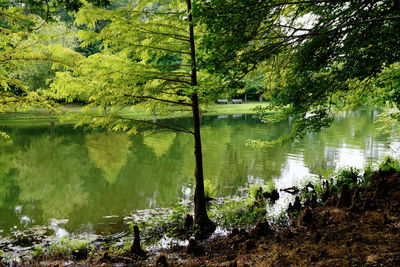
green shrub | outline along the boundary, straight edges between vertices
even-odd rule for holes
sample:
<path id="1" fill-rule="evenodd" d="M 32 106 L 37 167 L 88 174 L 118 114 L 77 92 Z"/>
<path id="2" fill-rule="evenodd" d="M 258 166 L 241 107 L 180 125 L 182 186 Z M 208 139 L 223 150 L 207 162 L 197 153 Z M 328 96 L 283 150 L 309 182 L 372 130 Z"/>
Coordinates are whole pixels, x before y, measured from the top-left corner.
<path id="1" fill-rule="evenodd" d="M 369 186 L 371 182 L 372 177 L 374 172 L 371 166 L 367 166 L 364 171 L 364 173 L 361 177 L 360 176 L 361 180 L 360 184 L 363 186 Z"/>
<path id="2" fill-rule="evenodd" d="M 205 197 L 208 198 L 215 198 L 217 196 L 216 191 L 217 193 L 215 182 L 214 184 L 211 180 L 205 179 L 204 182 L 204 189 Z"/>
<path id="3" fill-rule="evenodd" d="M 102 244 L 104 248 L 108 249 L 110 253 L 116 255 L 120 255 L 125 253 L 130 250 L 130 248 L 133 242 L 133 237 L 125 237 L 122 241 L 122 245 L 118 244 L 114 242 L 110 242 L 104 243 Z"/>
<path id="4" fill-rule="evenodd" d="M 186 205 L 181 204 L 177 204 L 171 210 L 164 209 L 153 215 L 140 221 L 133 221 L 129 223 L 133 229 L 133 225 L 138 225 L 139 229 L 141 233 L 141 240 L 146 244 L 153 244 L 161 239 L 165 235 L 168 237 L 182 239 L 186 238 L 186 235 L 189 229 L 184 229 L 184 220 L 187 214 L 192 213 L 191 208 Z"/>
<path id="5" fill-rule="evenodd" d="M 87 251 L 88 253 L 94 250 L 94 247 L 89 239 L 81 240 L 72 240 L 67 237 L 63 237 L 50 245 L 46 249 L 45 255 L 46 254 L 50 256 L 64 256 L 72 254 L 72 252 L 77 251 Z M 38 250 L 40 251 L 39 247 Z"/>
<path id="6" fill-rule="evenodd" d="M 289 214 L 285 211 L 287 210 L 282 210 L 278 215 L 274 217 L 270 217 L 269 219 L 271 226 L 275 227 L 277 229 L 286 227 L 290 225 L 291 220 Z"/>
<path id="7" fill-rule="evenodd" d="M 358 183 L 360 176 L 360 170 L 356 168 L 351 168 L 345 169 L 340 170 L 338 174 L 337 174 L 335 178 L 336 182 L 335 184 L 339 190 L 343 186 L 341 185 L 345 184 L 349 185 L 350 188 L 352 188 Z"/>
<path id="8" fill-rule="evenodd" d="M 41 256 L 45 254 L 45 249 L 43 247 L 39 246 L 35 246 L 33 251 L 32 253 L 32 257 L 35 258 Z"/>
<path id="9" fill-rule="evenodd" d="M 211 217 L 215 220 L 217 220 L 218 225 L 228 229 L 235 227 L 247 227 L 255 224 L 255 223 L 264 219 L 266 214 L 266 210 L 264 206 L 254 206 L 249 203 L 248 199 L 243 200 L 238 200 L 240 201 L 230 200 L 225 202 L 221 204 L 217 204 L 211 208 Z"/>
<path id="10" fill-rule="evenodd" d="M 391 171 L 400 172 L 400 162 L 397 160 L 395 160 L 389 156 L 385 158 L 379 165 L 380 170 L 385 171 Z"/>
<path id="11" fill-rule="evenodd" d="M 250 197 L 256 198 L 257 193 L 260 187 L 262 188 L 262 192 L 264 192 L 265 188 L 263 187 L 266 187 L 260 184 L 253 184 L 249 186 L 248 193 Z"/>

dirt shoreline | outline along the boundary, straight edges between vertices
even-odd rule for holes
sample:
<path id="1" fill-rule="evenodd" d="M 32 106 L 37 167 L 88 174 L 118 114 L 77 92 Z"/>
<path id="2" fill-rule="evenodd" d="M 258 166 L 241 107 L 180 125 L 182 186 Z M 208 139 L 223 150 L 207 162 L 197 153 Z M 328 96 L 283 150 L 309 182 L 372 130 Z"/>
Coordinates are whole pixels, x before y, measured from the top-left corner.
<path id="1" fill-rule="evenodd" d="M 291 226 L 276 232 L 272 230 L 266 221 L 257 223 L 256 227 L 246 230 L 233 229 L 232 233 L 226 236 L 200 242 L 192 240 L 188 247 L 177 247 L 153 253 L 146 259 L 141 258 L 131 252 L 120 255 L 112 255 L 107 251 L 98 252 L 92 257 L 71 261 L 62 260 L 38 259 L 20 264 L 24 266 L 233 266 L 382 266 L 400 266 L 400 174 L 392 169 L 384 171 L 377 171 L 373 173 L 370 185 L 366 187 L 357 187 L 350 190 L 347 185 L 343 185 L 339 195 L 330 194 L 322 206 L 312 207 L 301 207 L 297 217 L 292 217 Z"/>

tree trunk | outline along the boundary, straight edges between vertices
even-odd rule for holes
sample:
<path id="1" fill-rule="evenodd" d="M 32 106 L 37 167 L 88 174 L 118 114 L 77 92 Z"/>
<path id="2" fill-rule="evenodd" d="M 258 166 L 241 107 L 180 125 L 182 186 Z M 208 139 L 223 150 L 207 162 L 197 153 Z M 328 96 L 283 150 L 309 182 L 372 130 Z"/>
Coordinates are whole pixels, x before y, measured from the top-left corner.
<path id="1" fill-rule="evenodd" d="M 400 10 L 400 1 L 398 0 L 397 0 L 393 1 L 393 3 L 392 10 L 395 11 Z"/>
<path id="2" fill-rule="evenodd" d="M 155 111 L 153 114 L 153 123 L 156 123 L 157 121 L 157 114 Z"/>
<path id="3" fill-rule="evenodd" d="M 25 3 L 25 17 L 28 18 L 29 14 L 29 12 L 28 3 Z"/>
<path id="4" fill-rule="evenodd" d="M 51 121 L 50 124 L 50 137 L 53 138 L 54 138 L 55 123 L 55 121 Z"/>
<path id="5" fill-rule="evenodd" d="M 194 218 L 195 226 L 195 237 L 198 239 L 208 238 L 215 230 L 215 224 L 209 219 L 207 214 L 204 187 L 203 165 L 202 158 L 202 152 L 200 128 L 200 117 L 198 97 L 197 93 L 195 93 L 191 96 L 194 128 L 195 152 L 194 150 L 196 164 L 195 169 L 195 178 L 196 182 L 194 198 L 195 208 Z M 189 15 L 188 18 L 189 22 L 190 42 L 190 51 L 192 63 L 191 80 L 191 86 L 197 86 L 197 79 L 196 58 L 195 53 L 194 30 L 192 23 L 191 4 L 191 0 L 187 0 L 187 7 Z"/>

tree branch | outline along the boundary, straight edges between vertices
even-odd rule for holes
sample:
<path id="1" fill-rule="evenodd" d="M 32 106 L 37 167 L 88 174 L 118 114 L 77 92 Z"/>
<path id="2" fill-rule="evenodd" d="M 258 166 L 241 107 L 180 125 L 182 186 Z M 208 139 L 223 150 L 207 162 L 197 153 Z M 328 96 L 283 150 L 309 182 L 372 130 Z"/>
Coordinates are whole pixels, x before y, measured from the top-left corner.
<path id="1" fill-rule="evenodd" d="M 143 31 L 144 31 L 143 33 L 155 34 L 159 35 L 168 36 L 177 40 L 188 42 L 191 40 L 186 36 L 181 35 L 177 34 L 173 34 L 158 32 L 149 30 L 145 28 L 138 26 L 137 27 Z"/>
<path id="2" fill-rule="evenodd" d="M 159 47 L 151 46 L 136 44 L 132 44 L 130 45 L 141 47 L 153 49 L 158 50 L 169 52 L 173 53 L 182 54 L 190 55 L 190 53 L 186 52 L 173 50 L 165 48 Z"/>
<path id="3" fill-rule="evenodd" d="M 170 126 L 155 122 L 153 122 L 145 120 L 141 120 L 132 118 L 122 117 L 118 117 L 119 119 L 133 121 L 138 123 L 142 123 L 147 125 L 156 126 L 160 128 L 172 130 L 172 131 L 181 132 L 185 133 L 194 134 L 193 131 L 191 131 L 182 126 L 178 125 L 174 125 L 179 127 L 177 128 L 175 128 Z"/>
<path id="4" fill-rule="evenodd" d="M 126 97 L 130 97 L 140 99 L 150 99 L 158 101 L 163 102 L 174 104 L 185 106 L 191 106 L 191 104 L 183 102 L 174 101 L 170 100 L 162 99 L 150 96 L 137 96 L 129 95 L 125 94 L 124 96 Z"/>

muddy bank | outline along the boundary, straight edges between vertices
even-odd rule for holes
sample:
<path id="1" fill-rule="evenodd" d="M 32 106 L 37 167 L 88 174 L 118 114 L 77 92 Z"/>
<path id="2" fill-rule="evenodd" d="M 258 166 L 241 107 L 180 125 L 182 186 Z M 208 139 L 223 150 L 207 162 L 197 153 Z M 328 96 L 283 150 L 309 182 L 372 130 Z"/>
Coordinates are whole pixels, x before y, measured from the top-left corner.
<path id="1" fill-rule="evenodd" d="M 307 199 L 305 195 L 290 206 L 289 213 L 291 218 L 290 226 L 276 230 L 266 221 L 259 222 L 255 227 L 246 230 L 234 228 L 228 236 L 200 242 L 195 240 L 190 240 L 188 246 L 177 246 L 167 250 L 155 251 L 150 252 L 147 257 L 143 257 L 143 251 L 137 252 L 137 243 L 130 251 L 116 256 L 109 251 L 99 251 L 93 255 L 86 255 L 65 259 L 54 259 L 38 258 L 20 264 L 28 266 L 132 266 L 274 266 L 302 265 L 315 266 L 400 266 L 400 173 L 392 168 L 371 172 L 368 185 L 355 185 L 351 179 L 341 185 L 336 191 L 325 185 L 324 190 L 318 196 L 318 201 L 312 201 L 312 197 Z"/>
<path id="2" fill-rule="evenodd" d="M 187 253 L 184 248 L 178 248 L 174 251 L 164 251 L 166 256 L 172 266 L 286 266 L 290 265 L 337 266 L 400 266 L 400 174 L 393 170 L 373 172 L 371 183 L 368 187 L 355 187 L 350 190 L 346 184 L 342 185 L 340 195 L 329 195 L 322 207 L 302 207 L 297 216 L 293 216 L 291 226 L 278 232 L 270 230 L 268 223 L 259 223 L 253 228 L 246 231 L 234 231 L 228 236 L 210 243 L 199 244 L 197 253 Z"/>

